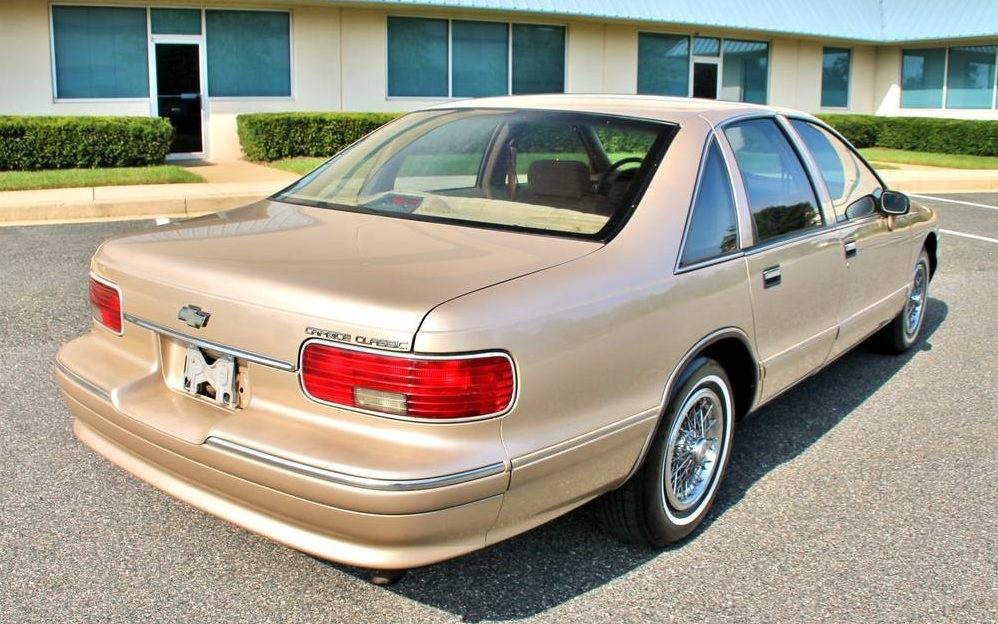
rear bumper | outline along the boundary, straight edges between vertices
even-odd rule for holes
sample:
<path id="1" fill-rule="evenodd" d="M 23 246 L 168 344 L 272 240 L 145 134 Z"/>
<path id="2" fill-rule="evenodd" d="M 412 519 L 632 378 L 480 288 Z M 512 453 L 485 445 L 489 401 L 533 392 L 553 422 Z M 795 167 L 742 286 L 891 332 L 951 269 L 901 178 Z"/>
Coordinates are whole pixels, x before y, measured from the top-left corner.
<path id="1" fill-rule="evenodd" d="M 495 523 L 510 476 L 504 464 L 490 464 L 476 469 L 422 479 L 373 479 L 322 470 L 265 453 L 254 454 L 256 449 L 211 438 L 203 444 L 194 444 L 160 432 L 122 412 L 115 404 L 114 393 L 79 375 L 60 353 L 55 374 L 67 404 L 75 415 L 74 432 L 87 446 L 138 478 L 191 505 L 258 534 L 319 557 L 362 567 L 391 569 L 421 566 L 458 556 L 485 546 L 487 530 Z"/>

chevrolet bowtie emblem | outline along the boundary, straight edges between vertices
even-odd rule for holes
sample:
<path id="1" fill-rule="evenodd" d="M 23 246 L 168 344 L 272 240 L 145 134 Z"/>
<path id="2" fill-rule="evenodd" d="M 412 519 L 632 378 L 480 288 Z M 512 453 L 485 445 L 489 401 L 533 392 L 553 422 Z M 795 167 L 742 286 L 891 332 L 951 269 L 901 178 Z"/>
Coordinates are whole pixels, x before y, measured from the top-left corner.
<path id="1" fill-rule="evenodd" d="M 192 305 L 186 305 L 180 309 L 177 318 L 183 321 L 189 326 L 196 329 L 203 328 L 207 323 L 210 317 L 210 313 L 203 311 L 200 307 Z"/>

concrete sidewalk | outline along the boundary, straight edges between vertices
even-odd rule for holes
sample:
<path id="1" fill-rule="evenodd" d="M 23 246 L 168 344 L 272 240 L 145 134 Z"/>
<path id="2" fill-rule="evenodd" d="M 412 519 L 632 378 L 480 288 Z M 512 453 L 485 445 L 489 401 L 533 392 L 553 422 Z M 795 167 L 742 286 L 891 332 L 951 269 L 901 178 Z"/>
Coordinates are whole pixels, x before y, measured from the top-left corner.
<path id="1" fill-rule="evenodd" d="M 194 183 L 50 189 L 0 192 L 0 225 L 20 225 L 30 223 L 60 221 L 80 221 L 164 217 L 180 218 L 225 210 L 247 204 L 272 194 L 297 179 L 297 175 L 262 165 L 241 161 L 229 163 L 212 163 L 197 161 L 176 163 L 203 177 L 207 182 Z"/>

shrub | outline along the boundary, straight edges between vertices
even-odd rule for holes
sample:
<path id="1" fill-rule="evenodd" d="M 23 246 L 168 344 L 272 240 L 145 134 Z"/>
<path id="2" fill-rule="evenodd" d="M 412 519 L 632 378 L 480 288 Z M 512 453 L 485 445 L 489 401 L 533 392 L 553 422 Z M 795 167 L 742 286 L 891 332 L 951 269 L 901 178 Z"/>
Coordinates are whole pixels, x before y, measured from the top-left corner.
<path id="1" fill-rule="evenodd" d="M 879 117 L 867 115 L 820 115 L 822 119 L 840 132 L 857 147 L 867 147 L 874 146 L 915 151 L 991 156 L 998 156 L 998 121 L 986 120 L 966 120 L 920 117 Z"/>
<path id="2" fill-rule="evenodd" d="M 169 151 L 175 133 L 168 121 L 162 118 L 140 117 L 93 117 L 89 116 L 69 117 L 47 116 L 0 116 L 0 170 L 25 170 L 141 166 L 162 163 Z"/>
<path id="3" fill-rule="evenodd" d="M 857 148 L 871 147 L 876 146 L 882 123 L 885 118 L 871 115 L 830 114 L 817 116 L 837 130 Z"/>
<path id="4" fill-rule="evenodd" d="M 239 115 L 237 121 L 239 139 L 244 153 L 250 160 L 269 161 L 296 156 L 326 157 L 332 156 L 358 139 L 402 115 L 391 113 L 256 113 Z"/>

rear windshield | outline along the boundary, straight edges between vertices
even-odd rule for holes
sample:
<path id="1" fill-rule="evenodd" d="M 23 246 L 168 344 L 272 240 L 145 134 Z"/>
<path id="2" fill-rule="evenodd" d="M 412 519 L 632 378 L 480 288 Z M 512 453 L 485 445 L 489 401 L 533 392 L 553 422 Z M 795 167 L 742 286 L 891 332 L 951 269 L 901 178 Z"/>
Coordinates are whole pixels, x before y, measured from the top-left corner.
<path id="1" fill-rule="evenodd" d="M 280 201 L 343 210 L 430 221 L 591 238 L 600 238 L 619 227 L 629 214 L 674 133 L 675 125 L 600 115 L 544 111 L 474 109 L 422 111 L 408 115 L 370 134 L 274 197 Z"/>

